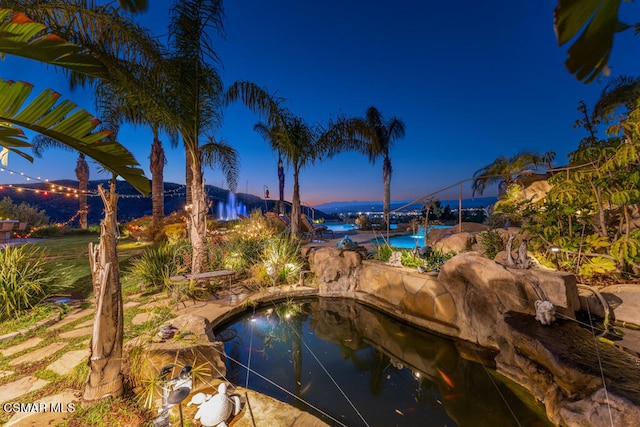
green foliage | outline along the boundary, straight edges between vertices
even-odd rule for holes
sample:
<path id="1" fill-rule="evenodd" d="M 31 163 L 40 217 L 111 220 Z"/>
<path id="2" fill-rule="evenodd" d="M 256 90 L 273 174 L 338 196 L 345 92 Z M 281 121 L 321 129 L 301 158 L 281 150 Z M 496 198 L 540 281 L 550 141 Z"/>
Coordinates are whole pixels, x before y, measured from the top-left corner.
<path id="1" fill-rule="evenodd" d="M 494 259 L 497 254 L 505 249 L 505 244 L 499 232 L 494 229 L 491 229 L 486 231 L 480 232 L 477 237 L 481 245 L 481 251 L 486 257 L 490 259 Z"/>
<path id="2" fill-rule="evenodd" d="M 131 272 L 134 276 L 142 282 L 144 286 L 157 287 L 161 287 L 168 283 L 168 278 L 179 274 L 183 274 L 186 270 L 186 266 L 174 258 L 180 245 L 175 243 L 161 243 L 156 246 L 146 249 L 141 256 L 132 261 Z"/>
<path id="3" fill-rule="evenodd" d="M 124 236 L 133 238 L 139 241 L 157 242 L 169 240 L 173 243 L 186 238 L 186 217 L 184 212 L 176 212 L 164 218 L 158 226 L 153 225 L 153 216 L 146 216 L 134 219 L 125 224 L 122 231 Z"/>
<path id="4" fill-rule="evenodd" d="M 406 267 L 412 268 L 416 268 L 424 265 L 424 260 L 412 251 L 406 250 L 401 250 L 401 264 Z"/>
<path id="5" fill-rule="evenodd" d="M 49 223 L 49 219 L 44 210 L 39 210 L 26 203 L 22 203 L 18 205 L 14 204 L 11 198 L 5 196 L 0 202 L 0 218 L 4 218 L 16 220 L 27 223 L 29 227 L 36 227 L 48 224 Z"/>
<path id="6" fill-rule="evenodd" d="M 387 245 L 376 245 L 376 250 L 375 259 L 385 262 L 388 262 L 391 256 L 392 252 L 392 248 L 391 248 Z"/>
<path id="7" fill-rule="evenodd" d="M 0 319 L 5 319 L 11 317 L 17 317 L 27 310 L 31 309 L 48 295 L 55 290 L 54 285 L 55 275 L 46 268 L 45 255 L 43 250 L 32 245 L 28 244 L 19 246 L 9 246 L 0 252 Z"/>
<path id="8" fill-rule="evenodd" d="M 427 256 L 424 261 L 424 266 L 427 272 L 431 271 L 435 272 L 439 271 L 446 261 L 450 259 L 457 254 L 453 252 L 445 252 L 437 250 L 432 250 Z"/>
<path id="9" fill-rule="evenodd" d="M 299 281 L 300 273 L 304 265 L 301 255 L 299 241 L 290 239 L 284 235 L 280 235 L 269 240 L 266 245 L 261 256 L 261 261 L 270 280 L 272 285 L 287 284 L 297 283 Z"/>
<path id="10" fill-rule="evenodd" d="M 589 84 L 602 73 L 607 74 L 609 57 L 612 47 L 614 34 L 632 27 L 619 21 L 618 13 L 622 0 L 599 1 L 585 0 L 558 0 L 558 4 L 554 12 L 554 23 L 559 45 L 563 45 L 569 41 L 573 40 L 568 52 L 568 57 L 565 64 L 570 73 L 575 75 L 578 80 Z"/>
<path id="11" fill-rule="evenodd" d="M 238 272 L 246 270 L 261 260 L 261 256 L 268 241 L 277 235 L 277 230 L 271 225 L 267 221 L 260 212 L 253 212 L 248 219 L 238 222 L 231 232 L 225 236 L 226 239 L 223 244 L 224 248 L 224 267 Z"/>
<path id="12" fill-rule="evenodd" d="M 606 275 L 615 272 L 617 268 L 616 264 L 613 260 L 603 257 L 591 257 L 584 263 L 580 267 L 579 274 L 583 276 L 590 277 L 597 275 Z"/>

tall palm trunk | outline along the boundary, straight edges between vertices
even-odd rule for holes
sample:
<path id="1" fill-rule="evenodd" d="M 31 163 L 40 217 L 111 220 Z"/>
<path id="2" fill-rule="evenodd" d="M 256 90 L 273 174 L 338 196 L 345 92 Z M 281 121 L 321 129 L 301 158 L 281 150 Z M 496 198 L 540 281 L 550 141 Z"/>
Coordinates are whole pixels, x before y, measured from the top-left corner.
<path id="1" fill-rule="evenodd" d="M 154 128 L 154 138 L 150 158 L 150 169 L 152 177 L 152 215 L 154 228 L 160 225 L 164 217 L 164 191 L 163 172 L 166 161 L 165 153 L 161 142 L 158 138 L 158 129 L 156 125 Z"/>
<path id="2" fill-rule="evenodd" d="M 300 207 L 299 180 L 299 173 L 300 165 L 294 165 L 294 177 L 293 196 L 292 200 L 291 223 L 291 236 L 298 236 L 299 232 L 300 216 L 301 212 Z"/>
<path id="3" fill-rule="evenodd" d="M 384 185 L 383 208 L 384 217 L 385 221 L 389 221 L 390 203 L 390 184 L 392 172 L 391 162 L 387 154 L 384 159 L 383 164 L 383 181 Z"/>
<path id="4" fill-rule="evenodd" d="M 186 151 L 186 164 L 185 173 L 186 195 L 186 205 L 190 205 L 192 202 L 192 186 L 194 174 L 193 171 L 193 159 L 192 159 L 188 149 Z"/>
<path id="5" fill-rule="evenodd" d="M 192 273 L 196 274 L 204 271 L 206 263 L 206 217 L 208 210 L 208 206 L 206 200 L 205 184 L 202 170 L 201 159 L 199 155 L 194 156 L 190 153 L 186 153 L 188 157 L 192 157 L 191 162 L 192 179 L 191 184 L 191 200 L 189 212 L 189 236 L 193 250 L 192 265 Z"/>
<path id="6" fill-rule="evenodd" d="M 284 193 L 285 181 L 285 177 L 283 163 L 281 156 L 279 154 L 278 163 L 278 168 L 279 190 L 279 214 L 285 214 Z"/>
<path id="7" fill-rule="evenodd" d="M 115 192 L 115 180 L 111 180 L 110 191 L 104 191 L 101 185 L 98 190 L 105 207 L 105 215 L 100 225 L 101 232 L 99 245 L 89 244 L 90 260 L 94 294 L 96 302 L 96 309 L 89 355 L 89 373 L 83 396 L 84 400 L 91 401 L 101 399 L 107 396 L 119 397 L 123 392 L 123 380 L 121 372 L 121 368 L 123 341 L 123 305 L 120 281 L 120 274 L 116 244 L 118 232 L 117 223 L 117 202 L 118 196 Z"/>
<path id="8" fill-rule="evenodd" d="M 77 161 L 77 165 L 75 171 L 79 184 L 79 224 L 81 229 L 88 229 L 88 224 L 87 216 L 88 210 L 87 197 L 88 183 L 90 175 L 90 170 L 85 158 L 84 154 L 80 154 Z"/>

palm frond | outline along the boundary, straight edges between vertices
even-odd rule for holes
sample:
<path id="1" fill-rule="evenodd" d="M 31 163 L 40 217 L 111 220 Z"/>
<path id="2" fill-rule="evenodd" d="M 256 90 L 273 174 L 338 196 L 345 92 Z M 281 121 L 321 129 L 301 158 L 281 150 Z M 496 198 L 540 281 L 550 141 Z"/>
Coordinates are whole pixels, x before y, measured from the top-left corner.
<path id="1" fill-rule="evenodd" d="M 224 175 L 230 190 L 235 192 L 238 183 L 239 167 L 239 155 L 236 149 L 224 142 L 217 141 L 212 136 L 208 136 L 209 141 L 201 146 L 201 149 L 203 165 L 211 167 L 218 166 Z"/>
<path id="2" fill-rule="evenodd" d="M 628 111 L 634 110 L 636 102 L 640 97 L 640 77 L 619 76 L 608 83 L 603 89 L 598 100 L 595 105 L 593 110 L 592 117 L 596 119 L 603 119 L 610 121 L 613 117 L 613 115 L 618 108 L 623 107 Z"/>
<path id="3" fill-rule="evenodd" d="M 67 41 L 56 35 L 45 32 L 45 25 L 33 21 L 22 13 L 7 9 L 0 9 L 0 48 L 0 52 L 59 66 L 88 75 L 105 79 L 108 75 L 108 69 L 99 61 L 92 56 L 83 48 Z"/>
<path id="4" fill-rule="evenodd" d="M 252 112 L 266 120 L 267 126 L 275 126 L 280 125 L 287 111 L 282 105 L 286 99 L 280 97 L 275 93 L 270 93 L 265 89 L 252 82 L 246 81 L 236 81 L 227 89 L 224 95 L 224 102 L 227 106 L 234 102 L 240 101 Z"/>
<path id="5" fill-rule="evenodd" d="M 67 100 L 59 101 L 60 95 L 50 90 L 45 90 L 30 102 L 26 102 L 34 87 L 26 83 L 0 80 L 0 128 L 6 128 L 10 126 L 17 126 L 27 129 L 56 140 L 92 158 L 126 180 L 143 194 L 149 193 L 150 188 L 148 180 L 129 151 L 117 142 L 103 142 L 110 132 L 99 132 L 95 131 L 100 122 L 91 114 Z M 0 145 L 7 146 L 5 141 L 0 141 Z"/>

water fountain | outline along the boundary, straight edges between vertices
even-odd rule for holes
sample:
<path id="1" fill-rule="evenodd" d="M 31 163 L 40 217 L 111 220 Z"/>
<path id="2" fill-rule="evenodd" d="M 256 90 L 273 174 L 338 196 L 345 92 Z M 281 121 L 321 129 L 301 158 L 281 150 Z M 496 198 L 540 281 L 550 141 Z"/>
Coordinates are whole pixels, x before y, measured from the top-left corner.
<path id="1" fill-rule="evenodd" d="M 216 216 L 216 219 L 220 221 L 225 221 L 238 219 L 238 215 L 247 215 L 247 208 L 241 201 L 237 201 L 236 196 L 233 192 L 229 191 L 228 195 L 227 202 L 219 201 L 218 204 Z"/>

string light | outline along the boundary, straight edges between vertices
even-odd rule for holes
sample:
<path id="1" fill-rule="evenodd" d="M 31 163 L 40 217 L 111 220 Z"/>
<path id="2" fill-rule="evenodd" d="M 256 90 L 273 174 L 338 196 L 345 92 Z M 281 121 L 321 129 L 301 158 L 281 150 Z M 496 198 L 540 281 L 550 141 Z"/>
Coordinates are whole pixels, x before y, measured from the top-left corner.
<path id="1" fill-rule="evenodd" d="M 70 197 L 69 193 L 80 194 L 84 193 L 89 197 L 99 197 L 98 191 L 90 190 L 82 191 L 78 189 L 54 184 L 50 184 L 50 189 L 51 193 L 64 194 L 68 197 Z M 42 179 L 40 176 L 36 177 L 30 176 L 22 172 L 18 172 L 4 167 L 0 168 L 0 172 L 9 172 L 9 174 L 18 174 L 26 178 L 27 182 L 32 180 L 44 183 L 49 183 L 49 179 Z M 186 185 L 183 185 L 172 190 L 163 191 L 163 196 L 165 197 L 186 196 Z M 12 184 L 9 184 L 4 186 L 0 186 L 0 191 L 7 187 L 12 188 L 20 188 L 26 191 L 32 191 L 38 193 L 42 192 L 43 195 L 48 195 L 49 193 L 41 189 L 37 189 L 26 187 L 19 187 Z M 145 198 L 149 198 L 152 196 L 145 196 L 138 194 L 120 194 L 118 198 L 134 198 L 138 199 Z M 80 198 L 76 194 L 75 198 Z M 15 190 L 19 192 L 23 190 Z"/>

